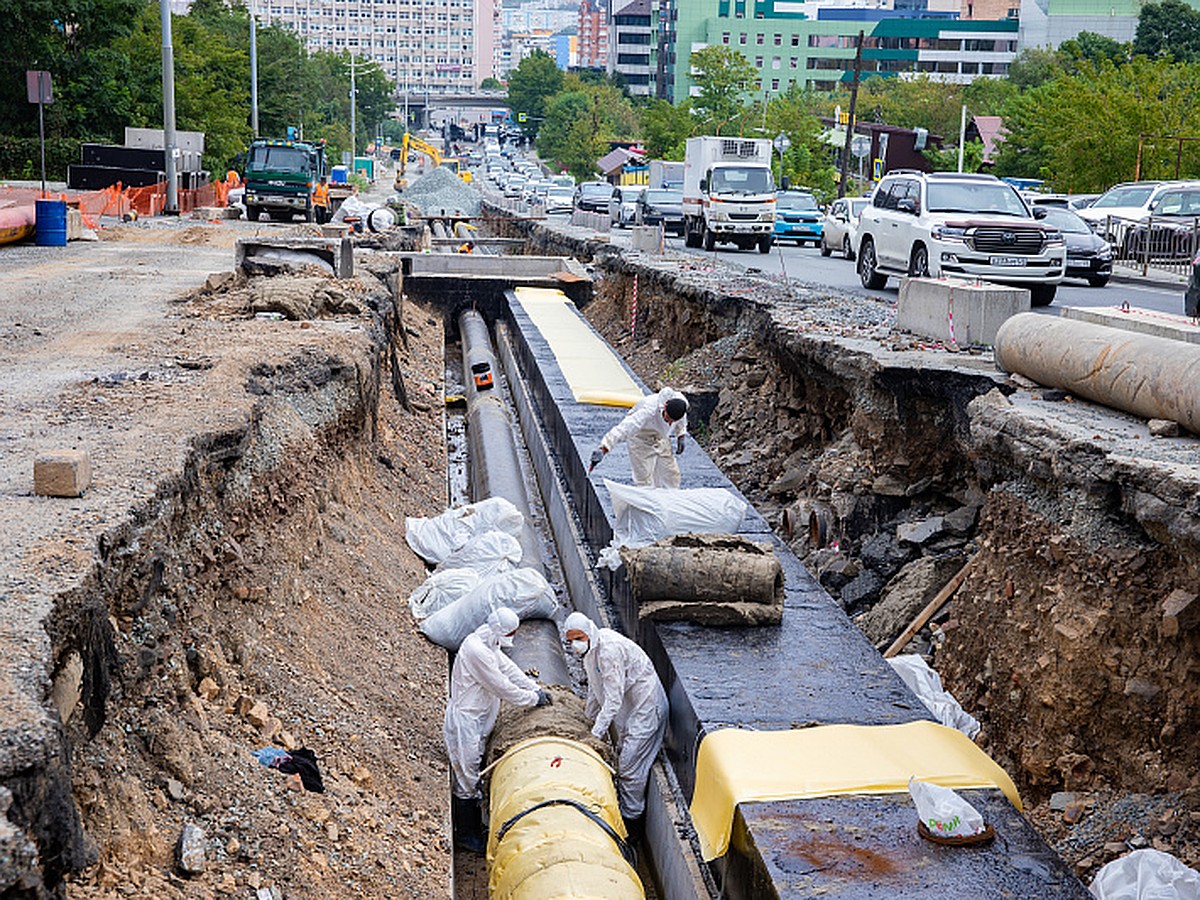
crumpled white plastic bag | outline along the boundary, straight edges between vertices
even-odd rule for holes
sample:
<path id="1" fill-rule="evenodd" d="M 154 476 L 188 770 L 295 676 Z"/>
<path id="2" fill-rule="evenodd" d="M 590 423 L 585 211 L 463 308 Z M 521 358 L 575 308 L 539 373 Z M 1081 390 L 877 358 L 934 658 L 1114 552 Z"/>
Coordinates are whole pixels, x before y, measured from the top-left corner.
<path id="1" fill-rule="evenodd" d="M 519 535 L 524 525 L 524 516 L 509 500 L 499 497 L 494 497 L 460 507 L 448 509 L 436 517 L 407 517 L 405 537 L 408 545 L 426 561 L 437 564 L 464 545 L 474 535 L 489 531 L 501 531 L 514 536 Z"/>
<path id="2" fill-rule="evenodd" d="M 481 576 L 472 568 L 452 568 L 442 571 L 433 573 L 410 595 L 409 604 L 411 613 L 418 621 L 428 617 L 469 593 L 480 582 Z"/>
<path id="3" fill-rule="evenodd" d="M 1152 849 L 1142 849 L 1134 851 L 1107 864 L 1099 870 L 1090 886 L 1090 891 L 1097 900 L 1200 900 L 1200 872 L 1187 866 L 1171 854 Z"/>
<path id="4" fill-rule="evenodd" d="M 485 622 L 492 611 L 501 606 L 508 606 L 522 619 L 552 617 L 556 607 L 554 592 L 544 576 L 535 569 L 524 567 L 485 578 L 466 595 L 425 619 L 418 627 L 431 640 L 447 649 L 456 650 L 469 634 Z"/>
<path id="5" fill-rule="evenodd" d="M 915 778 L 910 778 L 908 786 L 920 820 L 934 837 L 969 837 L 982 833 L 986 828 L 982 815 L 972 806 L 951 789 L 919 780 Z"/>
<path id="6" fill-rule="evenodd" d="M 459 568 L 469 568 L 475 570 L 482 578 L 510 570 L 520 563 L 522 556 L 522 550 L 516 537 L 500 531 L 489 531 L 471 537 L 467 542 L 441 561 L 434 570 L 439 572 Z"/>
<path id="7" fill-rule="evenodd" d="M 918 655 L 911 654 L 894 657 L 887 660 L 903 681 L 918 697 L 941 724 L 958 730 L 973 739 L 981 729 L 980 723 L 965 711 L 954 697 L 943 688 L 939 675 Z"/>
<path id="8" fill-rule="evenodd" d="M 671 535 L 694 533 L 736 533 L 747 511 L 747 503 L 723 488 L 671 489 L 628 485 L 603 479 L 612 501 L 614 516 L 614 536 L 611 544 L 599 554 L 599 564 L 615 570 L 622 564 L 618 552 L 621 547 L 642 548 Z"/>

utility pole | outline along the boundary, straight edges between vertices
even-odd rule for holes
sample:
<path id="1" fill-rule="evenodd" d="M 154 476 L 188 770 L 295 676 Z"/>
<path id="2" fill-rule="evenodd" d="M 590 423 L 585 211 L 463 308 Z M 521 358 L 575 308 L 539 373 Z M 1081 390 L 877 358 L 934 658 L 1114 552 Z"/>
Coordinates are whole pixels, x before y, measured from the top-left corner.
<path id="1" fill-rule="evenodd" d="M 162 40 L 162 81 L 164 132 L 164 152 L 167 183 L 167 195 L 165 213 L 169 215 L 179 215 L 176 133 L 172 33 L 170 0 L 160 0 Z"/>
<path id="2" fill-rule="evenodd" d="M 849 177 L 849 161 L 851 153 L 851 143 L 856 122 L 856 107 L 862 62 L 862 51 L 864 36 L 864 31 L 860 30 L 858 34 L 851 91 L 849 110 L 844 143 L 840 153 L 839 168 L 840 175 L 837 195 L 839 199 L 845 196 L 846 190 L 846 184 Z"/>
<path id="3" fill-rule="evenodd" d="M 259 138 L 258 93 L 257 53 L 257 42 L 256 3 L 252 3 L 250 18 L 250 39 L 251 117 L 252 133 L 254 138 Z"/>
<path id="4" fill-rule="evenodd" d="M 350 119 L 351 141 L 351 151 L 352 159 L 356 154 L 356 97 L 355 74 L 355 55 L 351 51 L 350 58 Z M 353 161 L 350 168 L 353 169 Z"/>

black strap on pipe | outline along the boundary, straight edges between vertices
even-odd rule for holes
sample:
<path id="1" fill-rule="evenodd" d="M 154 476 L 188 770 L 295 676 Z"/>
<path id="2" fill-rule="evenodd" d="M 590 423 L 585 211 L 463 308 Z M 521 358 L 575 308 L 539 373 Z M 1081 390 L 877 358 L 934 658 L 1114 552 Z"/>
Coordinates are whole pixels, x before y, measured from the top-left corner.
<path id="1" fill-rule="evenodd" d="M 523 817 L 541 808 L 553 806 L 568 806 L 574 808 L 596 824 L 615 842 L 622 856 L 632 867 L 636 868 L 637 864 L 636 852 L 607 822 L 593 811 L 578 801 L 566 799 L 550 799 L 534 805 L 514 815 L 501 825 L 496 834 L 496 842 L 500 842 L 511 828 Z"/>

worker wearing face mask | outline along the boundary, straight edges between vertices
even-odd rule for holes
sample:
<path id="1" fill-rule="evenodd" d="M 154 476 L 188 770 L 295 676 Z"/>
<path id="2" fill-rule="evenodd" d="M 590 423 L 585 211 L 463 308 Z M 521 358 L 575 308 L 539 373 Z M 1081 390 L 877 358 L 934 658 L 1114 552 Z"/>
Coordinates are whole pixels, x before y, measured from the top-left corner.
<path id="1" fill-rule="evenodd" d="M 612 724 L 616 732 L 618 797 L 622 815 L 631 838 L 640 840 L 643 830 L 646 787 L 651 766 L 662 744 L 667 722 L 668 704 L 665 692 L 648 656 L 636 643 L 611 629 L 600 628 L 582 613 L 573 612 L 566 619 L 566 636 L 573 651 L 583 659 L 588 681 L 588 692 L 585 715 L 595 718 L 592 734 L 603 740 Z"/>
<path id="2" fill-rule="evenodd" d="M 681 482 L 681 474 L 674 456 L 683 453 L 687 422 L 688 403 L 682 394 L 670 388 L 665 388 L 657 393 L 642 397 L 622 420 L 605 434 L 599 446 L 591 456 L 589 472 L 622 441 L 628 443 L 634 485 L 678 489 Z"/>
<path id="3" fill-rule="evenodd" d="M 543 706 L 552 702 L 549 694 L 524 673 L 502 650 L 511 647 L 520 622 L 517 614 L 507 607 L 501 607 L 490 614 L 486 622 L 465 639 L 457 652 L 452 670 L 449 699 L 444 720 L 444 735 L 452 772 L 452 793 L 456 844 L 469 850 L 482 853 L 484 846 L 479 805 L 480 791 L 480 769 L 487 740 L 494 726 L 503 699 L 519 707 Z"/>

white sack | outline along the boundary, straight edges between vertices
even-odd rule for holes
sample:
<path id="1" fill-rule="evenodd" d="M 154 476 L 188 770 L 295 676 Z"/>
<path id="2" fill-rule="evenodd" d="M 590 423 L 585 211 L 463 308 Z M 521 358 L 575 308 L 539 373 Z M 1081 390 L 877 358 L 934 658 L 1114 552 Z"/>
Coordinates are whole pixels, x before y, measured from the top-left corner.
<path id="1" fill-rule="evenodd" d="M 535 569 L 524 567 L 485 578 L 465 596 L 425 619 L 418 627 L 431 640 L 447 649 L 456 650 L 469 634 L 486 621 L 492 611 L 501 606 L 508 606 L 522 619 L 552 617 L 556 607 L 555 597 L 552 589 L 543 575 Z"/>
<path id="2" fill-rule="evenodd" d="M 614 537 L 612 543 L 600 555 L 600 564 L 616 570 L 620 565 L 618 550 L 621 546 L 634 548 L 647 546 L 663 538 L 678 534 L 699 533 L 736 533 L 747 511 L 747 504 L 727 490 L 719 488 L 673 489 L 634 486 L 603 479 L 612 501 L 614 516 Z"/>
<path id="3" fill-rule="evenodd" d="M 1134 851 L 1103 866 L 1096 875 L 1089 889 L 1097 900 L 1200 900 L 1200 872 L 1188 867 L 1172 855 L 1153 849 L 1143 849 Z"/>
<path id="4" fill-rule="evenodd" d="M 448 509 L 436 517 L 407 517 L 405 538 L 410 547 L 427 561 L 436 564 L 464 545 L 474 535 L 489 531 L 501 531 L 515 536 L 519 535 L 524 525 L 524 515 L 509 501 L 498 496 L 460 507 Z"/>
<path id="5" fill-rule="evenodd" d="M 959 730 L 973 740 L 981 728 L 980 723 L 965 711 L 953 696 L 944 689 L 937 672 L 928 666 L 921 656 L 911 654 L 898 656 L 887 660 L 903 681 L 918 697 L 941 724 Z"/>
<path id="6" fill-rule="evenodd" d="M 435 571 L 443 571 L 459 568 L 470 568 L 477 572 L 482 578 L 510 570 L 518 564 L 522 557 L 522 552 L 518 539 L 509 534 L 498 531 L 488 531 L 470 538 L 467 542 L 444 559 L 438 564 Z"/>
<path id="7" fill-rule="evenodd" d="M 418 621 L 428 617 L 469 593 L 480 582 L 481 576 L 472 568 L 453 568 L 431 574 L 410 596 L 409 603 L 411 613 Z"/>
<path id="8" fill-rule="evenodd" d="M 951 789 L 919 780 L 914 777 L 909 780 L 909 791 L 916 806 L 918 817 L 934 837 L 969 837 L 982 833 L 986 828 L 982 815 L 972 806 Z"/>

